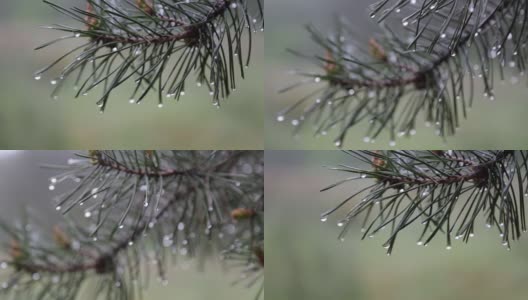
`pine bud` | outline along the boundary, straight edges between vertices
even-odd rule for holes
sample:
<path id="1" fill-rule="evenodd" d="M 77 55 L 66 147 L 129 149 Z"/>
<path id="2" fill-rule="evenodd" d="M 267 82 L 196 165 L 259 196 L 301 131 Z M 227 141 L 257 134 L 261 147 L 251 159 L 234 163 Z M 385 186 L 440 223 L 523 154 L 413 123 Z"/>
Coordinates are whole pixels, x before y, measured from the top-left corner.
<path id="1" fill-rule="evenodd" d="M 368 43 L 369 47 L 369 51 L 371 55 L 372 56 L 377 59 L 383 61 L 387 61 L 387 56 L 385 51 L 381 44 L 380 44 L 373 38 L 371 38 Z"/>
<path id="2" fill-rule="evenodd" d="M 71 247 L 71 241 L 68 235 L 58 226 L 54 226 L 53 231 L 53 237 L 55 241 L 58 246 L 64 249 L 70 249 Z"/>
<path id="3" fill-rule="evenodd" d="M 231 217 L 236 220 L 241 220 L 253 217 L 256 214 L 254 210 L 246 208 L 237 208 L 231 211 Z"/>
<path id="4" fill-rule="evenodd" d="M 153 5 L 153 0 L 136 0 L 136 4 L 140 10 L 142 10 L 145 14 L 153 16 L 155 13 Z"/>
<path id="5" fill-rule="evenodd" d="M 23 249 L 18 240 L 13 240 L 15 239 L 11 240 L 9 250 L 8 252 L 11 257 L 12 257 L 14 261 L 18 261 L 24 258 L 25 256 Z"/>
<path id="6" fill-rule="evenodd" d="M 386 161 L 382 158 L 375 156 L 372 159 L 372 164 L 375 170 L 378 171 L 383 169 L 386 165 Z M 375 153 L 379 154 L 381 152 L 379 151 L 375 151 Z"/>
<path id="7" fill-rule="evenodd" d="M 329 50 L 327 50 L 325 54 L 325 60 L 326 60 L 324 68 L 328 75 L 329 74 L 333 73 L 336 71 L 337 67 L 334 57 L 331 51 Z"/>
<path id="8" fill-rule="evenodd" d="M 87 25 L 88 30 L 96 30 L 99 26 L 100 23 L 98 18 L 90 15 L 87 15 L 85 20 Z M 94 14 L 95 12 L 93 5 L 89 2 L 87 2 L 87 6 L 86 11 L 88 14 Z"/>

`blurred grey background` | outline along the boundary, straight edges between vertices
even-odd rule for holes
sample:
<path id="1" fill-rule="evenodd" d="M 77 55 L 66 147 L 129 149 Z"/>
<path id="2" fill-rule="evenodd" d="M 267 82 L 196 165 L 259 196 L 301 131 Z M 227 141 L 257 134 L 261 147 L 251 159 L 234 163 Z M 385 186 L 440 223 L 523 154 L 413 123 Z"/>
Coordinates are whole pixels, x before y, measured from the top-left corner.
<path id="1" fill-rule="evenodd" d="M 0 151 L 0 218 L 4 221 L 16 223 L 22 215 L 24 205 L 35 217 L 30 220 L 34 225 L 44 230 L 58 223 L 61 217 L 55 210 L 51 198 L 61 191 L 65 191 L 70 184 L 66 182 L 58 184 L 54 191 L 49 191 L 50 178 L 57 174 L 56 170 L 41 167 L 45 164 L 66 165 L 68 159 L 74 157 L 74 153 L 83 153 L 80 151 Z M 244 282 L 233 286 L 233 282 L 240 278 L 240 269 L 226 269 L 218 258 L 211 258 L 205 262 L 203 272 L 199 270 L 196 260 L 188 260 L 178 257 L 176 264 L 169 268 L 168 281 L 168 286 L 163 286 L 157 279 L 155 272 L 151 272 L 153 277 L 149 288 L 145 293 L 144 300 L 177 299 L 202 300 L 216 299 L 221 300 L 244 299 L 253 299 L 257 292 L 258 284 L 250 288 L 246 288 Z M 91 300 L 91 293 L 87 290 L 79 300 Z M 4 271 L 0 269 L 0 281 L 2 280 Z M 0 261 L 3 256 L 0 252 Z M 1 240 L 2 244 L 7 241 Z M 1 234 L 0 238 L 5 239 Z"/>
<path id="2" fill-rule="evenodd" d="M 288 74 L 289 70 L 298 69 L 311 71 L 316 70 L 313 65 L 286 52 L 286 48 L 298 50 L 308 54 L 321 53 L 311 40 L 303 25 L 314 24 L 323 32 L 330 32 L 332 23 L 337 15 L 349 17 L 351 23 L 356 24 L 355 31 L 360 33 L 358 38 L 365 41 L 374 35 L 378 27 L 368 15 L 368 5 L 377 2 L 373 0 L 328 0 L 324 1 L 312 0 L 267 0 L 266 5 L 266 15 L 267 25 L 265 38 L 266 76 L 266 88 L 265 93 L 267 101 L 266 128 L 265 135 L 267 149 L 335 149 L 333 139 L 337 133 L 330 131 L 327 136 L 314 138 L 311 124 L 307 123 L 297 138 L 292 137 L 293 128 L 289 121 L 276 123 L 276 112 L 294 103 L 299 99 L 309 93 L 311 89 L 302 88 L 283 94 L 278 94 L 277 91 L 298 81 L 298 77 Z M 448 137 L 446 143 L 434 134 L 434 128 L 427 128 L 422 122 L 418 122 L 417 134 L 411 138 L 398 138 L 396 147 L 407 149 L 481 149 L 522 148 L 528 146 L 528 131 L 524 130 L 527 125 L 528 103 L 526 78 L 522 78 L 517 85 L 513 86 L 509 82 L 504 85 L 497 82 L 495 87 L 496 99 L 493 103 L 488 99 L 478 95 L 483 93 L 482 84 L 476 84 L 477 95 L 472 109 L 468 113 L 468 119 L 461 122 L 461 128 L 454 137 Z M 359 126 L 349 131 L 343 148 L 358 149 L 381 149 L 389 148 L 389 138 L 386 133 L 377 138 L 375 144 L 367 144 L 362 141 L 366 131 L 366 126 Z"/>
<path id="3" fill-rule="evenodd" d="M 454 240 L 453 249 L 446 251 L 445 238 L 438 236 L 426 247 L 415 245 L 423 227 L 415 223 L 401 233 L 391 256 L 387 256 L 382 244 L 387 239 L 387 232 L 383 232 L 371 239 L 361 240 L 361 223 L 357 221 L 351 226 L 344 242 L 338 240 L 339 229 L 336 224 L 340 216 L 332 215 L 325 224 L 320 221 L 320 214 L 336 205 L 357 190 L 359 186 L 365 187 L 368 183 L 359 181 L 355 184 L 346 184 L 334 190 L 320 193 L 320 189 L 351 175 L 329 170 L 323 166 L 334 166 L 341 163 L 351 165 L 355 163 L 349 156 L 339 151 L 267 151 L 265 165 L 267 273 L 266 290 L 268 299 L 279 300 L 301 299 L 306 300 L 336 299 L 393 300 L 443 300 L 447 299 L 482 300 L 493 300 L 500 299 L 517 300 L 526 299 L 528 294 L 528 236 L 523 235 L 520 241 L 513 242 L 510 252 L 503 246 L 497 230 L 487 230 L 484 223 L 476 224 L 475 235 L 468 244 Z M 349 208 L 361 198 L 355 198 L 345 207 Z"/>
<path id="4" fill-rule="evenodd" d="M 129 92 L 119 91 L 112 95 L 106 113 L 100 114 L 96 103 L 98 93 L 74 100 L 73 86 L 66 83 L 57 101 L 50 98 L 52 88 L 50 84 L 51 76 L 47 74 L 38 81 L 33 80 L 33 73 L 65 53 L 72 46 L 65 43 L 40 51 L 33 51 L 35 47 L 62 35 L 62 33 L 38 27 L 52 24 L 79 25 L 40 1 L 30 0 L 0 1 L 0 149 L 44 149 L 115 148 L 142 149 L 148 148 L 211 149 L 261 149 L 263 145 L 264 105 L 263 100 L 263 32 L 255 34 L 252 66 L 248 70 L 246 79 L 238 81 L 237 91 L 218 109 L 214 107 L 206 89 L 190 88 L 177 104 L 172 101 L 159 110 L 155 95 L 151 95 L 140 105 L 128 104 Z M 52 2 L 71 7 L 85 8 L 86 2 L 82 0 L 55 0 Z M 191 80 L 187 86 L 195 87 Z"/>

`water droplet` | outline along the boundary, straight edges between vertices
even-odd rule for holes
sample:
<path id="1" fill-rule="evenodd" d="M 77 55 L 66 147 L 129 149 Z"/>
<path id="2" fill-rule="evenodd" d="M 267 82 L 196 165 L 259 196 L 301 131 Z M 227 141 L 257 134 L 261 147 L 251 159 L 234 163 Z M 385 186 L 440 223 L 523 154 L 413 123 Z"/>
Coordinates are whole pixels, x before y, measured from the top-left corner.
<path id="1" fill-rule="evenodd" d="M 299 121 L 295 119 L 291 121 L 291 124 L 294 126 L 298 126 L 299 125 Z"/>
<path id="2" fill-rule="evenodd" d="M 56 211 L 60 211 L 62 207 L 60 206 L 56 206 Z"/>
<path id="3" fill-rule="evenodd" d="M 284 116 L 280 115 L 278 116 L 276 117 L 278 118 L 276 118 L 278 122 L 283 122 L 285 118 Z"/>
<path id="4" fill-rule="evenodd" d="M 341 141 L 336 141 L 335 144 L 335 146 L 340 147 L 341 145 Z"/>
<path id="5" fill-rule="evenodd" d="M 452 248 L 449 244 L 447 247 L 446 245 L 446 250 L 451 250 Z"/>
<path id="6" fill-rule="evenodd" d="M 422 241 L 418 241 L 417 244 L 418 245 L 420 246 L 424 244 L 423 243 Z"/>
<path id="7" fill-rule="evenodd" d="M 36 80 L 40 80 L 41 79 L 41 75 L 35 75 L 34 78 Z"/>
<path id="8" fill-rule="evenodd" d="M 77 38 L 81 36 L 81 34 L 80 33 L 76 33 L 75 36 L 76 38 L 77 36 Z"/>
<path id="9" fill-rule="evenodd" d="M 179 231 L 183 231 L 185 228 L 185 224 L 182 222 L 181 221 L 178 225 L 178 229 Z"/>
<path id="10" fill-rule="evenodd" d="M 326 222 L 328 220 L 327 216 L 322 216 L 324 217 L 321 217 L 320 221 L 321 219 L 321 222 Z"/>
<path id="11" fill-rule="evenodd" d="M 160 102 L 158 105 L 158 108 L 162 108 L 163 106 L 162 102 L 161 104 Z"/>
<path id="12" fill-rule="evenodd" d="M 93 214 L 89 211 L 86 211 L 84 214 L 85 218 L 90 218 L 92 215 Z"/>
<path id="13" fill-rule="evenodd" d="M 314 80 L 317 84 L 318 83 L 321 81 L 321 78 L 319 77 L 315 77 Z"/>
<path id="14" fill-rule="evenodd" d="M 51 85 L 56 85 L 57 84 L 57 80 L 52 80 L 50 81 Z"/>
<path id="15" fill-rule="evenodd" d="M 396 146 L 396 142 L 393 140 L 392 139 L 389 143 L 389 146 L 393 147 Z"/>
<path id="16" fill-rule="evenodd" d="M 49 187 L 48 187 L 50 191 L 52 191 L 56 188 L 55 187 L 54 185 L 49 185 Z"/>
<path id="17" fill-rule="evenodd" d="M 344 226 L 344 223 L 341 221 L 337 223 L 337 226 L 340 227 Z"/>

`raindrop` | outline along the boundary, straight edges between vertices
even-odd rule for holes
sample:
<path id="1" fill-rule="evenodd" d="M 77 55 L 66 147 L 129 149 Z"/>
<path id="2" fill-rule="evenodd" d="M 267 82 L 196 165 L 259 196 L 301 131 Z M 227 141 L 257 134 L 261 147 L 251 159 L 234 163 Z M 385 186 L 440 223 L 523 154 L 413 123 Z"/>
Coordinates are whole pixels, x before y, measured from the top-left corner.
<path id="1" fill-rule="evenodd" d="M 49 187 L 48 187 L 50 191 L 52 191 L 56 188 L 55 187 L 54 185 L 49 185 Z"/>
<path id="2" fill-rule="evenodd" d="M 34 78 L 36 80 L 40 80 L 41 79 L 41 75 L 35 75 Z"/>
<path id="3" fill-rule="evenodd" d="M 276 118 L 278 122 L 283 122 L 285 118 L 283 117 L 285 116 L 280 115 L 278 116 L 276 117 L 278 118 Z"/>
<path id="4" fill-rule="evenodd" d="M 315 77 L 314 80 L 316 83 L 319 83 L 321 79 L 320 77 Z"/>
<path id="5" fill-rule="evenodd" d="M 84 214 L 85 218 L 90 218 L 92 215 L 93 214 L 89 211 L 86 211 Z"/>
<path id="6" fill-rule="evenodd" d="M 321 222 L 326 222 L 328 220 L 327 216 L 322 216 L 324 217 L 321 217 L 320 221 L 321 219 Z"/>
<path id="7" fill-rule="evenodd" d="M 338 225 L 336 226 L 341 227 L 345 224 L 341 221 L 336 224 Z"/>

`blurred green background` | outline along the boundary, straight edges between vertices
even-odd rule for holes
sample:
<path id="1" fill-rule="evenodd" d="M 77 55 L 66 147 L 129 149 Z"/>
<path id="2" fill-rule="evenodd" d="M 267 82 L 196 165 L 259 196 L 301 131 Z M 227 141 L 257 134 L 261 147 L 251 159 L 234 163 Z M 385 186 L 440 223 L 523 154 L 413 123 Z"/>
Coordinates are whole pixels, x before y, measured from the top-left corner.
<path id="1" fill-rule="evenodd" d="M 368 5 L 376 2 L 372 0 L 290 0 L 286 1 L 268 0 L 266 4 L 266 17 L 267 21 L 265 51 L 267 64 L 265 68 L 266 76 L 266 88 L 265 93 L 267 101 L 266 128 L 266 145 L 268 149 L 335 149 L 334 142 L 336 131 L 330 131 L 327 136 L 314 138 L 312 126 L 308 121 L 298 136 L 293 138 L 293 127 L 288 120 L 282 123 L 276 123 L 276 114 L 310 92 L 309 88 L 302 88 L 283 94 L 278 94 L 277 91 L 298 81 L 298 77 L 287 73 L 291 70 L 315 71 L 314 66 L 308 61 L 296 57 L 286 52 L 286 47 L 309 54 L 322 53 L 311 41 L 303 25 L 314 24 L 324 32 L 329 32 L 337 14 L 348 17 L 352 24 L 356 24 L 355 31 L 360 33 L 358 38 L 367 41 L 377 29 L 377 25 L 369 17 L 367 12 Z M 497 82 L 495 87 L 496 99 L 494 103 L 483 97 L 475 97 L 473 108 L 469 111 L 467 120 L 462 121 L 460 129 L 454 137 L 448 137 L 446 142 L 435 135 L 433 128 L 427 128 L 423 123 L 417 122 L 417 135 L 410 138 L 398 138 L 396 148 L 403 149 L 479 149 L 522 148 L 528 146 L 528 136 L 526 115 L 528 114 L 528 99 L 526 85 L 526 78 L 521 78 L 518 84 L 513 87 L 507 79 L 505 86 Z M 349 131 L 343 148 L 358 149 L 372 149 L 389 148 L 389 138 L 386 133 L 377 138 L 375 144 L 362 142 L 367 126 L 359 126 Z M 482 85 L 478 83 L 475 90 L 479 95 L 483 93 Z"/>
<path id="2" fill-rule="evenodd" d="M 51 75 L 46 75 L 39 81 L 33 80 L 33 73 L 65 53 L 71 47 L 64 44 L 42 51 L 33 51 L 35 47 L 61 35 L 61 33 L 40 28 L 54 23 L 79 26 L 40 1 L 30 0 L 0 1 L 0 91 L 0 149 L 43 149 L 114 148 L 140 149 L 150 148 L 207 149 L 263 149 L 264 106 L 263 99 L 263 32 L 255 35 L 252 66 L 248 70 L 246 80 L 239 80 L 237 90 L 218 110 L 214 107 L 207 90 L 189 89 L 179 103 L 166 103 L 162 110 L 158 108 L 155 96 L 151 95 L 140 105 L 128 104 L 129 93 L 121 91 L 111 97 L 109 106 L 104 114 L 100 114 L 96 103 L 98 93 L 74 100 L 73 85 L 65 85 L 58 100 L 51 100 Z M 68 7 L 85 7 L 85 0 L 54 0 Z M 190 81 L 188 86 L 195 86 Z"/>
<path id="3" fill-rule="evenodd" d="M 398 300 L 431 300 L 462 299 L 466 300 L 527 299 L 528 291 L 528 239 L 524 235 L 520 241 L 513 242 L 511 252 L 502 246 L 498 231 L 485 228 L 484 222 L 476 225 L 475 236 L 468 244 L 454 240 L 453 250 L 446 250 L 445 239 L 437 237 L 426 247 L 416 245 L 422 227 L 417 224 L 408 228 L 399 236 L 392 256 L 387 256 L 382 244 L 386 238 L 386 233 L 361 241 L 360 223 L 356 222 L 350 229 L 344 242 L 337 241 L 339 230 L 336 224 L 340 217 L 333 215 L 324 224 L 320 220 L 320 213 L 333 207 L 357 190 L 358 185 L 348 184 L 331 191 L 319 193 L 319 189 L 349 176 L 323 167 L 343 163 L 351 165 L 355 163 L 349 156 L 339 151 L 266 151 L 266 230 L 267 270 L 266 291 L 268 299 L 279 300 L 301 299 L 306 300 L 333 299 Z M 364 187 L 366 182 L 357 182 Z"/>
<path id="4" fill-rule="evenodd" d="M 73 153 L 83 153 L 80 151 L 0 151 L 0 217 L 3 221 L 15 223 L 22 215 L 23 206 L 27 208 L 32 215 L 38 217 L 32 219 L 33 224 L 43 228 L 51 228 L 61 217 L 53 208 L 52 197 L 67 190 L 67 183 L 59 185 L 55 191 L 49 191 L 48 187 L 50 183 L 49 179 L 57 174 L 57 171 L 41 167 L 45 164 L 65 165 L 68 159 L 73 157 Z M 228 266 L 217 257 L 212 257 L 206 260 L 203 267 L 199 267 L 196 259 L 189 260 L 182 256 L 177 256 L 175 264 L 168 268 L 167 279 L 169 283 L 166 287 L 159 282 L 155 272 L 150 272 L 152 278 L 150 286 L 145 292 L 144 300 L 164 300 L 175 299 L 198 300 L 231 300 L 235 299 L 248 300 L 254 299 L 261 282 L 246 288 L 247 280 L 233 286 L 234 282 L 240 280 L 242 269 L 238 267 Z M 93 300 L 91 292 L 85 292 L 79 300 Z M 4 271 L 0 269 L 0 284 L 4 279 Z M 3 246 L 6 237 L 0 234 L 0 242 Z M 0 252 L 0 262 L 2 259 L 3 248 Z M 95 287 L 87 284 L 86 289 Z M 0 294 L 0 300 L 5 298 Z"/>

